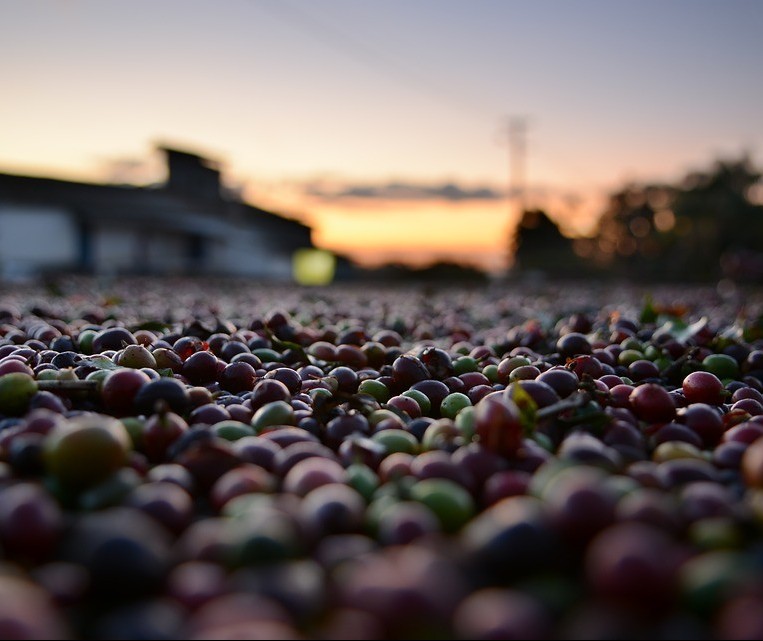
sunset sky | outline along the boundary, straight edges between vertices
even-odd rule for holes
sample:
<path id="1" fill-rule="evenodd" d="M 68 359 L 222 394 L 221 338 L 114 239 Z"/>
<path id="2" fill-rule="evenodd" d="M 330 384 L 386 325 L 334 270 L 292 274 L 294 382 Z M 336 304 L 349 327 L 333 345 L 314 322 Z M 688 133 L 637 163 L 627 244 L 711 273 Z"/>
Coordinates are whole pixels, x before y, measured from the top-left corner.
<path id="1" fill-rule="evenodd" d="M 601 210 L 602 197 L 628 180 L 676 179 L 719 158 L 749 153 L 759 168 L 763 163 L 763 3 L 758 0 L 574 0 L 553 2 L 544 0 L 155 0 L 0 0 L 0 171 L 55 176 L 82 180 L 150 182 L 163 179 L 156 144 L 171 144 L 221 160 L 227 180 L 254 203 L 310 222 L 316 244 L 369 262 L 393 258 L 412 262 L 454 258 L 496 270 L 505 264 L 507 239 L 517 211 L 508 194 L 511 181 L 508 121 L 520 118 L 526 123 L 525 181 L 528 205 L 545 207 L 570 232 L 584 233 Z"/>

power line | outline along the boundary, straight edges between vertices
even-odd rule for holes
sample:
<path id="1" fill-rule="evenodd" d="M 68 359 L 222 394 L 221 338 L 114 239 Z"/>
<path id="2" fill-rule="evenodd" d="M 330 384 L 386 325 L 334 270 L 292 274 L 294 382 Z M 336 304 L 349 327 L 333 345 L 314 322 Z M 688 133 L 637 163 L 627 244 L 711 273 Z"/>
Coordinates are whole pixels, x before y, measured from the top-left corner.
<path id="1" fill-rule="evenodd" d="M 470 102 L 464 101 L 461 94 L 456 95 L 452 90 L 432 81 L 430 77 L 420 73 L 408 65 L 403 65 L 399 61 L 335 25 L 323 10 L 319 17 L 312 12 L 285 0 L 273 2 L 255 2 L 258 8 L 263 8 L 283 22 L 302 31 L 315 40 L 351 59 L 385 75 L 392 80 L 436 101 L 440 108 L 444 105 L 451 109 L 485 120 L 497 120 L 496 113 L 490 113 Z M 524 116 L 513 116 L 506 121 L 501 139 L 503 144 L 507 144 L 509 155 L 509 170 L 508 197 L 520 214 L 527 208 L 529 192 L 527 177 L 527 138 L 528 118 Z M 313 3 L 310 8 L 320 7 L 320 3 Z"/>
<path id="2" fill-rule="evenodd" d="M 523 214 L 527 207 L 526 180 L 527 127 L 527 118 L 523 116 L 515 116 L 508 119 L 507 130 L 509 154 L 510 180 L 510 197 L 515 199 L 519 217 Z"/>
<path id="3" fill-rule="evenodd" d="M 317 18 L 312 14 L 284 0 L 278 2 L 257 3 L 258 7 L 264 8 L 283 21 L 301 30 L 325 45 L 364 64 L 402 84 L 437 101 L 441 107 L 444 103 L 449 107 L 483 119 L 487 117 L 495 118 L 495 114 L 490 115 L 473 104 L 463 101 L 460 96 L 453 94 L 452 90 L 433 82 L 429 77 L 420 73 L 340 29 L 327 20 Z"/>

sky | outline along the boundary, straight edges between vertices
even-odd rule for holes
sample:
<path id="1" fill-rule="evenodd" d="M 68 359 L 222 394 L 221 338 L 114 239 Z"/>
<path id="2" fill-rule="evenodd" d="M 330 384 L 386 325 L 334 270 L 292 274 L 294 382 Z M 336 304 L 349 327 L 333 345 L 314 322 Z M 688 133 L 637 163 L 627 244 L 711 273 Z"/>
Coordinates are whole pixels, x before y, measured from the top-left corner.
<path id="1" fill-rule="evenodd" d="M 749 154 L 759 168 L 763 163 L 763 1 L 743 0 L 211 0 L 0 0 L 0 171 L 93 181 L 150 182 L 164 179 L 156 146 L 166 144 L 208 155 L 221 162 L 226 181 L 252 203 L 310 223 L 315 243 L 370 265 L 393 259 L 419 265 L 434 260 L 455 260 L 498 271 L 509 262 L 508 239 L 517 219 L 520 188 L 526 205 L 545 208 L 568 234 L 589 234 L 608 194 L 629 181 L 675 180 L 718 159 Z"/>

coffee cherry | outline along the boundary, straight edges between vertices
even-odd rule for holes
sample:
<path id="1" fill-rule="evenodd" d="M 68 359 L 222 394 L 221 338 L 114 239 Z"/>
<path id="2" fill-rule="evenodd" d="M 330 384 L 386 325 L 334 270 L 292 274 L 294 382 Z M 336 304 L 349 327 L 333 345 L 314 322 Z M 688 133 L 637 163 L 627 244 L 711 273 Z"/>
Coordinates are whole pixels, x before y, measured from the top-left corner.
<path id="1" fill-rule="evenodd" d="M 675 405 L 670 395 L 662 386 L 652 383 L 646 383 L 637 387 L 630 393 L 629 400 L 630 405 L 633 411 L 640 420 L 652 423 L 667 422 L 674 418 L 676 411 Z"/>
<path id="2" fill-rule="evenodd" d="M 723 384 L 717 376 L 707 371 L 696 371 L 687 375 L 682 382 L 682 390 L 684 395 L 689 403 L 703 403 L 711 405 L 718 405 L 724 402 L 727 394 Z"/>

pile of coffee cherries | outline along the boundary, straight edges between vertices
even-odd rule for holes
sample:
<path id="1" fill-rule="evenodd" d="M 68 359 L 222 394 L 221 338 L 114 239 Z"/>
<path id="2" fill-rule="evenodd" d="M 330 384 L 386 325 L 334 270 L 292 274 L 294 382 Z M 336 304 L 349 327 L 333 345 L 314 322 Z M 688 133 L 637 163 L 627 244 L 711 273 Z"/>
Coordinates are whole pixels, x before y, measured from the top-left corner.
<path id="1" fill-rule="evenodd" d="M 637 638 L 755 639 L 763 637 L 763 302 L 758 292 L 581 285 L 530 287 L 499 283 L 468 291 L 455 288 L 270 287 L 236 281 L 123 281 L 108 283 L 64 281 L 53 290 L 7 288 L 0 296 L 0 638 L 86 639 L 264 638 L 273 639 L 590 639 Z"/>

